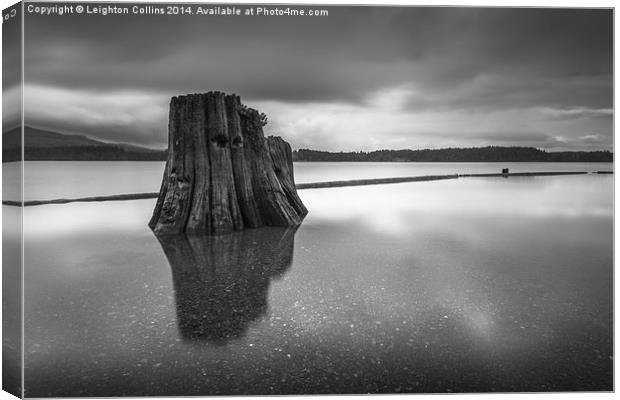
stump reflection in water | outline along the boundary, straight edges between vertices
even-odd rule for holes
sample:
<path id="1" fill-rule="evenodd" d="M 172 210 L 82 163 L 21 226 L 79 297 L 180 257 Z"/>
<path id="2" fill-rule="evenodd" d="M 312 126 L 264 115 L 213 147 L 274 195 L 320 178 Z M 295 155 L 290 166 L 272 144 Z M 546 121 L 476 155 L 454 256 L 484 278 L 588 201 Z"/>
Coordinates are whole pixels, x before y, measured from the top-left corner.
<path id="1" fill-rule="evenodd" d="M 243 336 L 253 321 L 266 314 L 268 307 L 267 302 L 271 280 L 280 276 L 290 267 L 293 258 L 294 238 L 297 228 L 263 227 L 220 236 L 195 236 L 177 235 L 167 236 L 159 240 L 171 267 L 176 301 L 177 317 L 181 337 L 186 340 L 225 343 L 229 340 Z"/>

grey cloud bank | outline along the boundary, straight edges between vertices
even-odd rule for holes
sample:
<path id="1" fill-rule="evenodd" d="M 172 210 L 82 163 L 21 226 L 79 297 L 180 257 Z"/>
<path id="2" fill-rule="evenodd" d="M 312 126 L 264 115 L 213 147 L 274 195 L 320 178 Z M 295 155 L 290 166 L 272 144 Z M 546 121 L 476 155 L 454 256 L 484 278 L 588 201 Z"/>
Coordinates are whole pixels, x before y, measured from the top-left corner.
<path id="1" fill-rule="evenodd" d="M 611 149 L 612 140 L 613 68 L 612 10 L 550 9 L 375 7 L 328 7 L 329 17 L 287 17 L 116 15 L 27 16 L 25 40 L 27 122 L 40 127 L 90 135 L 100 139 L 164 147 L 166 142 L 167 101 L 175 94 L 216 90 L 239 93 L 246 103 L 270 114 L 267 132 L 281 134 L 294 146 L 333 150 L 362 150 L 454 146 L 518 144 L 555 149 Z"/>

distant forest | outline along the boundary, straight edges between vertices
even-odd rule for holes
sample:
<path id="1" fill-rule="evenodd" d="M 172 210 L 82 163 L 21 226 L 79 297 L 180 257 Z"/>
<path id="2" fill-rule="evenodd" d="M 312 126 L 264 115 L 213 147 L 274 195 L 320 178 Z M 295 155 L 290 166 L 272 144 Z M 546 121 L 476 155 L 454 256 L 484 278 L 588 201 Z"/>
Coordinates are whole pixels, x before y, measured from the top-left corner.
<path id="1" fill-rule="evenodd" d="M 549 152 L 529 147 L 483 147 L 481 148 L 451 148 L 432 150 L 381 150 L 369 152 L 329 152 L 304 149 L 293 151 L 293 161 L 366 162 L 613 162 L 613 153 L 608 151 L 576 152 Z M 156 150 L 110 144 L 102 146 L 78 145 L 45 147 L 25 146 L 25 161 L 165 161 L 167 156 L 167 150 Z M 20 147 L 3 148 L 3 162 L 10 162 L 20 160 Z"/>
<path id="2" fill-rule="evenodd" d="M 596 151 L 586 152 L 582 151 L 570 152 L 550 152 L 530 147 L 507 147 L 489 146 L 478 148 L 456 148 L 413 150 L 381 150 L 369 152 L 331 152 L 302 149 L 293 151 L 293 157 L 294 161 L 371 162 L 613 162 L 613 153 L 609 151 Z"/>
<path id="3" fill-rule="evenodd" d="M 111 145 L 109 146 L 74 146 L 40 147 L 26 147 L 24 151 L 25 160 L 28 161 L 166 161 L 167 150 L 154 150 L 148 151 L 127 149 L 120 146 Z M 10 162 L 20 160 L 21 154 L 21 149 L 19 147 L 3 148 L 3 162 Z"/>

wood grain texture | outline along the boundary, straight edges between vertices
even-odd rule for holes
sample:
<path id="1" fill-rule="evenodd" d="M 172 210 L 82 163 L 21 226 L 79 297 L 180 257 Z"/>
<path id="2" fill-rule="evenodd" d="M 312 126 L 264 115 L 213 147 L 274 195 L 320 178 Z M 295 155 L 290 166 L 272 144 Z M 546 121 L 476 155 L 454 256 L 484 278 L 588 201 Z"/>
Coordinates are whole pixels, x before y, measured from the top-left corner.
<path id="1" fill-rule="evenodd" d="M 258 111 L 245 107 L 238 96 L 215 92 L 174 97 L 170 101 L 168 158 L 157 202 L 149 226 L 157 235 L 182 234 L 218 234 L 265 226 L 295 226 L 300 224 L 307 211 L 297 194 L 294 183 L 291 147 L 281 138 L 265 138 L 263 131 L 264 117 Z"/>

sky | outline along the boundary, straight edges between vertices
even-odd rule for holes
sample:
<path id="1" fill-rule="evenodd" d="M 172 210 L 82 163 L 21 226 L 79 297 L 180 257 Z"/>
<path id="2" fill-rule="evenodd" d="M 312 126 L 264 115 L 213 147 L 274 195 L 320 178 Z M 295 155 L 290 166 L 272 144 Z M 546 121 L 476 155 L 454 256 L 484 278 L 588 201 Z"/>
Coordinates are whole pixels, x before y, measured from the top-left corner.
<path id="1" fill-rule="evenodd" d="M 95 15 L 83 14 L 43 16 L 25 12 L 25 87 L 26 125 L 61 132 L 83 134 L 97 139 L 166 148 L 168 107 L 171 96 L 215 90 L 239 94 L 245 104 L 266 113 L 270 119 L 264 133 L 281 136 L 294 147 L 333 151 L 488 146 L 531 146 L 548 150 L 613 150 L 613 19 L 612 10 L 505 8 L 465 8 L 320 6 L 330 13 L 324 17 L 250 16 Z"/>

